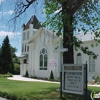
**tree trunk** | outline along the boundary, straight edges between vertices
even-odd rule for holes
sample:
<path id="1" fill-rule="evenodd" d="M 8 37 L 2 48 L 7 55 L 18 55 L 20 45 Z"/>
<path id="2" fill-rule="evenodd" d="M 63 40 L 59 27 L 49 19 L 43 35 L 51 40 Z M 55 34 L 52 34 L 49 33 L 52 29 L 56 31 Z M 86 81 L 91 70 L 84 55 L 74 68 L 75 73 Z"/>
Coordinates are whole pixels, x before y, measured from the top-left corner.
<path id="1" fill-rule="evenodd" d="M 73 16 L 71 16 L 70 12 L 71 11 L 65 8 L 62 8 L 63 13 L 62 11 L 62 13 L 63 17 L 62 15 L 63 27 L 63 48 L 68 48 L 68 51 L 63 53 L 63 63 L 66 64 L 70 64 L 74 63 L 74 59 L 73 46 L 73 27 L 72 23 L 73 19 Z"/>

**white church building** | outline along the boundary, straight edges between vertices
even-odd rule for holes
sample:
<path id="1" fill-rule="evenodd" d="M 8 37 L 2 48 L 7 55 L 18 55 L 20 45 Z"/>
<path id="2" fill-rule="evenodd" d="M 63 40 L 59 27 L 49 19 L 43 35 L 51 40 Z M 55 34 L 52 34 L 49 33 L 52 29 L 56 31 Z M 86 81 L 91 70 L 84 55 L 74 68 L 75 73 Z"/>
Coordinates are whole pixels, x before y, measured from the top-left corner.
<path id="1" fill-rule="evenodd" d="M 45 78 L 49 78 L 51 71 L 52 69 L 54 76 L 55 79 L 59 78 L 59 74 L 57 66 L 57 60 L 58 62 L 57 54 L 58 53 L 54 52 L 55 42 L 56 44 L 55 38 L 57 38 L 53 33 L 48 30 L 47 30 L 40 25 L 39 22 L 35 16 L 32 16 L 30 20 L 29 20 L 27 24 L 22 26 L 23 30 L 22 31 L 22 50 L 20 58 L 21 63 L 20 64 L 20 73 L 23 77 L 25 74 L 27 70 L 28 72 L 30 77 L 37 77 L 42 78 L 40 77 Z"/>
<path id="2" fill-rule="evenodd" d="M 25 74 L 27 70 L 30 77 L 48 78 L 50 77 L 51 69 L 53 72 L 54 78 L 57 79 L 59 78 L 59 73 L 58 62 L 59 64 L 58 57 L 58 52 L 55 52 L 55 48 L 60 45 L 58 43 L 60 39 L 52 32 L 42 27 L 39 22 L 35 15 L 33 16 L 32 16 L 26 25 L 24 24 L 23 23 L 22 30 L 22 49 L 20 59 L 20 73 L 23 77 Z M 74 63 L 77 64 L 85 64 L 87 60 L 88 68 L 88 81 L 90 81 L 92 77 L 92 75 L 99 75 L 100 77 L 100 57 L 99 55 L 97 59 L 93 59 L 93 56 L 91 55 L 89 56 L 85 54 L 83 54 L 83 52 L 79 50 L 77 51 L 74 50 Z M 91 47 L 91 43 L 95 43 L 94 44 L 96 43 L 90 38 L 91 39 L 83 40 L 83 46 L 87 46 L 90 50 L 93 50 L 96 54 L 100 55 L 100 43 L 99 45 L 94 47 L 94 48 Z M 83 36 L 84 38 L 84 35 Z"/>

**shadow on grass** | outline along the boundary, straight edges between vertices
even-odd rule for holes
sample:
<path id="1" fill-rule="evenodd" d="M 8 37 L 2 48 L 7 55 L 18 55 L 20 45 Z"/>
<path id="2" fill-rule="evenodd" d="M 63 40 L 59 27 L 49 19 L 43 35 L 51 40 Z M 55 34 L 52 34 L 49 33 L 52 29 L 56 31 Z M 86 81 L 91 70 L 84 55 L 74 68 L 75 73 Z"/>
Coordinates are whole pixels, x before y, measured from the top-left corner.
<path id="1" fill-rule="evenodd" d="M 16 94 L 9 94 L 5 92 L 0 92 L 0 96 L 13 100 L 86 100 L 84 97 L 84 95 L 82 96 L 83 95 L 79 95 L 67 93 L 66 92 L 65 96 L 63 92 L 63 97 L 64 98 L 60 99 L 60 94 L 57 88 L 47 88 L 44 92 L 41 88 L 41 91 L 37 92 L 39 91 L 35 92 L 37 91 L 32 91 L 27 93 L 26 91 L 25 95 L 24 93 L 22 97 L 17 97 Z M 88 90 L 88 96 L 87 100 L 90 100 L 91 100 L 90 95 L 92 91 L 93 90 Z M 100 99 L 94 99 L 96 100 L 100 100 Z"/>
<path id="2" fill-rule="evenodd" d="M 41 92 L 37 92 L 33 91 L 34 92 L 30 92 L 26 93 L 28 92 L 24 93 L 24 95 L 23 95 L 20 97 L 19 97 L 15 94 L 11 94 L 4 92 L 0 92 L 0 96 L 11 100 L 63 100 L 61 99 L 60 99 L 59 95 L 59 91 L 57 91 L 57 88 L 52 88 L 54 89 L 50 88 L 46 88 L 48 89 L 44 91 L 41 90 Z"/>
<path id="3" fill-rule="evenodd" d="M 30 99 L 28 100 L 63 100 L 61 99 L 60 99 L 59 90 L 58 92 L 57 88 L 52 88 L 54 89 L 50 88 L 46 88 L 48 89 L 44 91 L 41 90 L 41 92 L 32 92 L 28 94 L 25 95 Z M 31 97 L 30 95 L 31 93 Z M 32 96 L 32 94 L 33 94 L 33 95 Z"/>
<path id="4" fill-rule="evenodd" d="M 85 95 L 80 95 L 74 94 L 66 93 L 63 100 L 86 100 L 85 97 Z M 92 100 L 90 96 L 90 95 L 92 91 L 88 90 L 88 93 L 87 100 Z M 93 99 L 96 100 L 100 100 L 100 99 Z"/>

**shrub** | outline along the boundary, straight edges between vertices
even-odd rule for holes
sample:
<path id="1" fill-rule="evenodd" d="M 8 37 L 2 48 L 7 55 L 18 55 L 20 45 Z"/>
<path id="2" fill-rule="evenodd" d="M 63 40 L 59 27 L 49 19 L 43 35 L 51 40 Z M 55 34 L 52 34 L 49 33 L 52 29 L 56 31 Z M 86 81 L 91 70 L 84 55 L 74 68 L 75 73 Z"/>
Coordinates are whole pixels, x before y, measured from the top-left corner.
<path id="1" fill-rule="evenodd" d="M 100 82 L 98 82 L 96 83 L 100 85 Z"/>
<path id="2" fill-rule="evenodd" d="M 16 63 L 14 63 L 14 74 L 18 74 L 16 75 L 20 74 L 20 65 Z"/>
<path id="3" fill-rule="evenodd" d="M 8 72 L 7 74 L 0 74 L 0 78 L 12 77 L 13 75 L 12 74 Z"/>
<path id="4" fill-rule="evenodd" d="M 54 76 L 52 70 L 51 71 L 49 79 L 51 80 L 54 80 Z"/>
<path id="5" fill-rule="evenodd" d="M 96 76 L 97 75 L 92 75 L 92 79 L 95 80 Z"/>
<path id="6" fill-rule="evenodd" d="M 37 77 L 35 76 L 32 78 L 37 79 Z"/>
<path id="7" fill-rule="evenodd" d="M 58 78 L 57 81 L 60 82 L 60 78 Z"/>
<path id="8" fill-rule="evenodd" d="M 29 77 L 28 71 L 27 70 L 24 76 L 25 77 Z"/>
<path id="9" fill-rule="evenodd" d="M 100 77 L 97 75 L 93 75 L 92 78 L 95 82 L 100 82 Z"/>
<path id="10" fill-rule="evenodd" d="M 18 98 L 14 95 L 9 95 L 11 100 L 18 100 Z"/>
<path id="11" fill-rule="evenodd" d="M 43 80 L 48 80 L 48 78 L 43 78 Z"/>
<path id="12" fill-rule="evenodd" d="M 98 76 L 96 76 L 96 81 L 99 82 L 100 82 L 100 77 Z"/>
<path id="13" fill-rule="evenodd" d="M 8 72 L 7 75 L 7 77 L 12 77 L 13 75 L 12 74 Z"/>

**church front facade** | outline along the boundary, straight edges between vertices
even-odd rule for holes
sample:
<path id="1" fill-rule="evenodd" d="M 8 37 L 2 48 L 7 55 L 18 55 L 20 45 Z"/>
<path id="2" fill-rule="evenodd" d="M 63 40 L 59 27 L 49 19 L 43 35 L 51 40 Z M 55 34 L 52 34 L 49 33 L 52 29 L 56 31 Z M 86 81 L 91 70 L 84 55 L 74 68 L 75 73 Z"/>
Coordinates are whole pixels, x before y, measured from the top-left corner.
<path id="1" fill-rule="evenodd" d="M 57 60 L 58 62 L 58 57 L 56 56 L 58 56 L 57 52 L 54 51 L 54 47 L 55 48 L 57 44 L 55 40 L 55 38 L 59 38 L 57 37 L 51 32 L 40 26 L 36 28 L 33 23 L 34 23 L 34 21 L 36 22 L 35 16 L 33 16 L 29 21 L 27 24 L 22 27 L 23 28 L 22 37 L 22 50 L 20 58 L 21 63 L 20 66 L 20 73 L 23 77 L 25 75 L 26 71 L 28 71 L 29 77 L 47 78 L 51 77 L 50 76 L 51 71 L 53 71 L 54 78 L 57 79 L 59 78 L 59 73 L 57 65 L 58 64 Z M 26 28 L 27 27 L 29 28 Z"/>
<path id="2" fill-rule="evenodd" d="M 51 71 L 53 71 L 54 78 L 57 79 L 59 78 L 59 72 L 58 63 L 59 65 L 58 58 L 58 52 L 55 52 L 55 47 L 56 49 L 59 45 L 59 38 L 55 36 L 56 35 L 52 32 L 42 27 L 39 23 L 36 17 L 34 16 L 33 15 L 26 25 L 24 24 L 23 23 L 22 30 L 22 50 L 20 58 L 20 73 L 23 77 L 26 73 L 26 71 L 28 72 L 29 76 L 30 77 L 47 78 L 51 77 L 50 76 Z M 79 50 L 77 51 L 74 50 L 74 63 L 77 64 L 85 64 L 87 60 L 88 68 L 88 81 L 91 81 L 93 75 L 97 75 L 100 76 L 100 55 L 100 45 L 97 46 L 93 48 L 91 47 L 91 43 L 97 44 L 92 40 L 88 40 L 90 41 L 84 41 L 82 45 L 85 46 L 86 46 L 91 50 L 93 50 L 97 55 L 98 53 L 98 58 L 94 60 L 92 55 L 88 56 L 90 55 L 83 54 L 83 52 Z"/>

